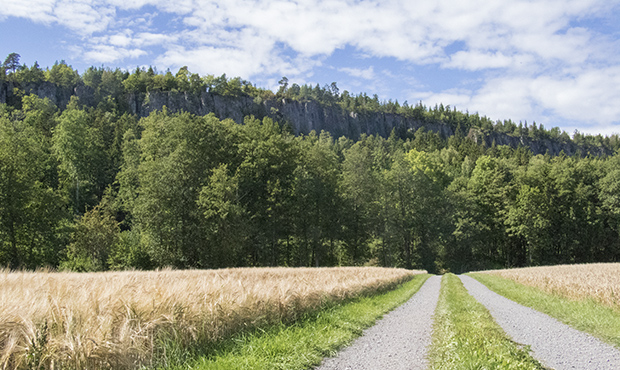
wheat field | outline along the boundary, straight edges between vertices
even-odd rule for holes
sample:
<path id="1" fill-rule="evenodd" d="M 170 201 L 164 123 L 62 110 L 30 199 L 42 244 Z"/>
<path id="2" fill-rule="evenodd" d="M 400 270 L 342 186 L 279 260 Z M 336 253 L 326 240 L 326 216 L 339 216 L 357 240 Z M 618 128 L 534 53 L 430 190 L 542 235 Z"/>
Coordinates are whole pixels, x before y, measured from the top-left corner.
<path id="1" fill-rule="evenodd" d="M 483 273 L 491 274 L 510 279 L 519 283 L 541 289 L 547 292 L 560 295 L 574 300 L 592 299 L 609 306 L 620 308 L 620 263 L 598 263 L 592 264 L 546 266 L 500 270 L 484 271 Z"/>
<path id="2" fill-rule="evenodd" d="M 4 369 L 37 368 L 47 369 L 74 368 L 134 368 L 151 363 L 156 356 L 166 356 L 161 353 L 161 340 L 172 340 L 180 347 L 216 341 L 240 330 L 294 320 L 302 314 L 319 308 L 325 304 L 392 288 L 422 271 L 365 267 L 361 268 L 248 268 L 213 270 L 158 271 L 142 272 L 135 271 L 98 273 L 40 272 L 12 272 L 0 270 L 0 366 Z"/>

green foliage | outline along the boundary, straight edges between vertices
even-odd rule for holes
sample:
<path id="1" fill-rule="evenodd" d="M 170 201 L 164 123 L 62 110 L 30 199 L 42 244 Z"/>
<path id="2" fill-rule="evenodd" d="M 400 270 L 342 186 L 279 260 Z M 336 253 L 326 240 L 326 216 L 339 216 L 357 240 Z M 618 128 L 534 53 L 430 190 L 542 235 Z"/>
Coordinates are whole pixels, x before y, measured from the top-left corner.
<path id="1" fill-rule="evenodd" d="M 351 259 L 350 263 L 358 264 L 366 258 L 365 245 L 381 224 L 378 198 L 380 190 L 380 174 L 376 168 L 370 147 L 366 145 L 362 137 L 362 141 L 358 142 L 343 152 L 344 156 L 342 167 L 341 191 L 346 209 L 344 224 L 345 230 L 344 239 Z"/>
<path id="2" fill-rule="evenodd" d="M 108 261 L 110 253 L 119 242 L 120 227 L 118 223 L 107 208 L 107 204 L 99 205 L 88 211 L 83 215 L 78 217 L 70 243 L 67 248 L 67 255 L 66 260 L 61 263 L 61 268 L 76 271 L 100 271 L 108 269 Z M 123 243 L 131 242 L 125 237 Z"/>
<path id="3" fill-rule="evenodd" d="M 579 146 L 582 153 L 606 154 L 620 147 L 620 138 L 575 134 L 573 140 L 556 128 L 547 131 L 542 125 L 493 120 L 440 104 L 434 107 L 380 100 L 378 96 L 340 91 L 336 84 L 300 86 L 283 78 L 276 94 L 238 78 L 193 75 L 187 67 L 161 73 L 150 67 L 132 71 L 90 67 L 81 76 L 63 61 L 44 71 L 38 66 L 15 65 L 5 62 L 0 83 L 7 87 L 6 104 L 0 104 L 0 265 L 15 267 L 55 266 L 70 253 L 75 262 L 84 255 L 69 250 L 70 227 L 88 221 L 84 216 L 100 203 L 111 186 L 109 213 L 119 225 L 119 241 L 95 264 L 80 269 L 145 268 L 168 266 L 211 268 L 234 266 L 313 266 L 377 264 L 459 272 L 482 268 L 620 260 L 620 178 L 618 154 L 598 157 L 534 156 L 527 147 L 513 148 L 486 142 L 499 134 L 516 136 L 524 140 L 555 140 Z M 261 117 L 247 117 L 242 125 L 210 115 L 201 117 L 162 110 L 142 119 L 134 114 L 142 100 L 154 90 L 192 98 L 220 95 L 220 100 L 234 105 L 239 97 L 280 112 L 273 104 L 310 101 L 346 115 L 399 115 L 422 125 L 441 125 L 455 134 L 447 139 L 433 130 L 395 128 L 389 138 L 363 135 L 357 141 L 323 132 L 294 137 L 284 123 Z M 39 86 L 56 86 L 57 97 L 40 98 L 33 93 Z"/>
<path id="4" fill-rule="evenodd" d="M 54 64 L 51 69 L 48 69 L 45 73 L 45 77 L 47 81 L 57 85 L 57 86 L 65 88 L 71 88 L 75 86 L 81 78 L 76 71 L 72 69 L 72 67 L 66 64 L 64 60 Z"/>
<path id="5" fill-rule="evenodd" d="M 338 177 L 340 170 L 337 155 L 332 137 L 324 131 L 318 136 L 313 132 L 306 137 L 299 138 L 298 143 L 301 153 L 300 160 L 294 172 L 292 208 L 292 228 L 299 239 L 297 256 L 299 266 L 315 266 L 335 264 L 338 258 L 334 243 L 340 236 L 338 222 L 342 202 L 338 192 Z"/>
<path id="6" fill-rule="evenodd" d="M 15 73 L 16 71 L 21 65 L 19 62 L 20 58 L 20 55 L 16 53 L 10 53 L 6 58 L 3 64 L 2 63 L 2 67 Z"/>
<path id="7" fill-rule="evenodd" d="M 241 141 L 238 146 L 238 152 L 241 157 L 241 162 L 237 170 L 239 174 L 239 186 L 241 195 L 244 199 L 244 207 L 252 216 L 252 222 L 247 226 L 252 230 L 254 242 L 244 252 L 249 258 L 249 265 L 279 265 L 282 257 L 280 241 L 286 239 L 290 232 L 290 218 L 292 194 L 292 186 L 294 179 L 294 171 L 297 166 L 299 158 L 299 152 L 292 135 L 282 132 L 277 124 L 267 117 L 262 122 L 249 116 L 245 121 L 245 129 L 241 133 Z"/>
<path id="8" fill-rule="evenodd" d="M 35 95 L 27 95 L 22 98 L 22 111 L 24 114 L 24 122 L 28 125 L 36 129 L 47 137 L 52 137 L 52 131 L 56 124 L 56 115 L 57 109 L 55 105 L 47 98 L 42 99 Z"/>
<path id="9" fill-rule="evenodd" d="M 231 176 L 228 172 L 228 167 L 225 163 L 218 167 L 213 169 L 212 174 L 209 178 L 207 184 L 202 188 L 197 201 L 205 219 L 205 231 L 211 236 L 207 242 L 209 248 L 208 255 L 203 257 L 208 265 L 220 267 L 241 265 L 240 254 L 248 240 L 247 224 L 251 221 L 241 201 L 239 191 L 239 179 L 238 175 Z"/>
<path id="10" fill-rule="evenodd" d="M 134 129 L 129 129 L 123 134 L 122 153 L 122 158 L 119 171 L 116 177 L 116 181 L 119 187 L 118 194 L 116 201 L 116 208 L 125 214 L 129 219 L 134 209 L 136 199 L 138 195 L 139 179 L 140 151 L 139 142 Z"/>
<path id="11" fill-rule="evenodd" d="M 106 153 L 106 142 L 103 130 L 96 125 L 97 121 L 95 117 L 77 106 L 77 100 L 73 99 L 66 110 L 60 115 L 57 126 L 53 129 L 52 144 L 53 152 L 59 162 L 59 168 L 62 172 L 62 178 L 67 194 L 71 196 L 75 212 L 80 213 L 84 212 L 86 207 L 95 205 L 102 195 L 106 185 L 105 172 L 109 159 Z"/>
<path id="12" fill-rule="evenodd" d="M 15 72 L 13 77 L 14 77 L 15 82 L 25 85 L 35 85 L 45 81 L 45 74 L 36 61 L 30 69 L 24 65 Z"/>
<path id="13" fill-rule="evenodd" d="M 33 127 L 22 121 L 16 121 L 0 116 L 0 264 L 13 268 L 25 267 L 30 268 L 47 265 L 57 265 L 63 237 L 61 223 L 65 213 L 63 209 L 64 203 L 59 193 L 54 187 L 53 181 L 48 177 L 47 166 L 53 164 L 49 157 L 49 141 Z"/>
<path id="14" fill-rule="evenodd" d="M 140 240 L 140 235 L 137 231 L 131 230 L 120 231 L 114 245 L 113 243 L 108 250 L 108 260 L 106 261 L 110 269 L 118 270 L 135 269 L 152 269 L 154 266 L 146 249 Z M 115 232 L 117 230 L 111 230 Z"/>

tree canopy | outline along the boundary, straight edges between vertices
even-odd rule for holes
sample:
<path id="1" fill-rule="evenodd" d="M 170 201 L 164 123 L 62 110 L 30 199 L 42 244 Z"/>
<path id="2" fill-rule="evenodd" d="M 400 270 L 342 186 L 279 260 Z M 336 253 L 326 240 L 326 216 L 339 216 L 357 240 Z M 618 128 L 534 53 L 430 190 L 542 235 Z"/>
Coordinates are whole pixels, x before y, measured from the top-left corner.
<path id="1" fill-rule="evenodd" d="M 206 91 L 231 97 L 243 94 L 257 98 L 270 94 L 242 80 L 192 74 L 184 67 L 175 74 L 139 69 L 131 73 L 92 67 L 81 76 L 63 61 L 46 70 L 8 65 L 17 86 L 41 79 L 60 88 L 83 86 L 91 88 L 96 99 L 89 105 L 71 96 L 63 108 L 26 90 L 0 106 L 0 265 L 14 269 L 47 266 L 83 271 L 132 268 L 145 269 L 169 266 L 180 268 L 213 268 L 243 266 L 303 266 L 376 265 L 460 272 L 476 269 L 566 263 L 617 261 L 620 257 L 620 188 L 619 155 L 534 155 L 527 147 L 489 146 L 464 135 L 466 127 L 538 136 L 562 134 L 535 124 L 528 127 L 506 121 L 497 123 L 443 106 L 431 109 L 341 92 L 335 84 L 322 87 L 298 86 L 283 78 L 277 95 L 284 99 L 316 99 L 324 104 L 342 105 L 355 112 L 378 110 L 442 121 L 455 126 L 455 135 L 447 138 L 423 129 L 388 136 L 362 135 L 358 141 L 321 132 L 293 136 L 283 121 L 247 115 L 242 124 L 210 114 L 173 113 L 164 108 L 142 118 L 128 111 L 124 94 L 158 90 Z M 599 142 L 610 150 L 618 144 L 608 137 Z M 576 135 L 577 140 L 599 140 Z"/>

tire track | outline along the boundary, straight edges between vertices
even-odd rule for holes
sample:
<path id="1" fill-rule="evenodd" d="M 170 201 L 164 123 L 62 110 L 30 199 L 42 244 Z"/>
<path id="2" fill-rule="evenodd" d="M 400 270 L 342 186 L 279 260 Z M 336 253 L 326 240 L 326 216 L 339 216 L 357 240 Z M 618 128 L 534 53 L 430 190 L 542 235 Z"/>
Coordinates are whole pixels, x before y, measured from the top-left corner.
<path id="1" fill-rule="evenodd" d="M 523 345 L 531 346 L 532 355 L 545 366 L 558 370 L 568 369 L 587 370 L 615 370 L 620 369 L 620 350 L 599 340 L 592 336 L 572 328 L 540 312 L 516 303 L 492 291 L 476 280 L 468 276 L 458 276 L 470 294 L 487 308 L 496 321 L 513 340 Z"/>
<path id="2" fill-rule="evenodd" d="M 372 327 L 364 331 L 364 334 L 335 357 L 325 359 L 316 370 L 374 370 L 379 369 L 402 370 L 425 369 L 429 366 L 426 359 L 427 349 L 431 342 L 431 336 L 433 321 L 433 316 L 438 300 L 441 282 L 441 276 L 431 276 L 411 299 L 401 306 L 387 314 Z"/>

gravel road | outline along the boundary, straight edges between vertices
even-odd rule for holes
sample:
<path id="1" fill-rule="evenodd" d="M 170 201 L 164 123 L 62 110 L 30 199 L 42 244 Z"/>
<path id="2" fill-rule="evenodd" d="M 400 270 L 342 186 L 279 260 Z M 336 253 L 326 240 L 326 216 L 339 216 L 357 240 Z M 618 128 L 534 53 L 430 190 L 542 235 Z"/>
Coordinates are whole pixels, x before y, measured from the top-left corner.
<path id="1" fill-rule="evenodd" d="M 404 304 L 386 315 L 368 330 L 349 347 L 340 352 L 337 357 L 325 359 L 322 365 L 315 370 L 373 370 L 382 369 L 399 370 L 426 369 L 428 365 L 426 358 L 427 348 L 430 343 L 434 313 L 439 296 L 441 276 L 434 276 L 429 278 L 416 294 Z"/>
<path id="2" fill-rule="evenodd" d="M 614 347 L 603 342 L 589 335 L 574 329 L 548 316 L 530 308 L 523 306 L 493 292 L 476 280 L 468 276 L 459 276 L 470 294 L 488 309 L 495 320 L 514 341 L 523 345 L 530 345 L 533 356 L 545 366 L 558 370 L 566 369 L 601 370 L 615 370 L 620 369 L 620 351 Z"/>

